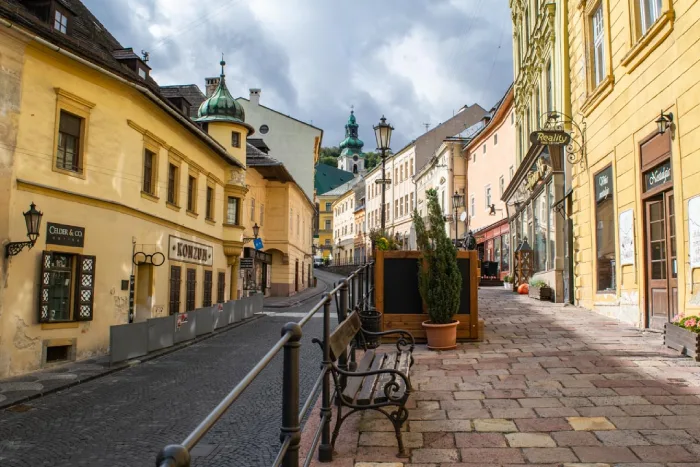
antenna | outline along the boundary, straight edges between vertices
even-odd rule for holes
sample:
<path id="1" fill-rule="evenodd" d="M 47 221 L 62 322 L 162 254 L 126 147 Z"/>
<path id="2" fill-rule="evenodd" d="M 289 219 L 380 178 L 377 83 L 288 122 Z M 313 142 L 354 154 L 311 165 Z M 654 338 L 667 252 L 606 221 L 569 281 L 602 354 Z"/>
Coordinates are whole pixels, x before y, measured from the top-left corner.
<path id="1" fill-rule="evenodd" d="M 142 59 L 144 62 L 148 62 L 150 58 L 150 55 L 148 51 L 143 50 L 141 51 L 142 55 Z"/>
<path id="2" fill-rule="evenodd" d="M 421 125 L 425 126 L 426 130 L 426 133 L 429 129 L 430 125 L 430 123 L 424 123 Z"/>

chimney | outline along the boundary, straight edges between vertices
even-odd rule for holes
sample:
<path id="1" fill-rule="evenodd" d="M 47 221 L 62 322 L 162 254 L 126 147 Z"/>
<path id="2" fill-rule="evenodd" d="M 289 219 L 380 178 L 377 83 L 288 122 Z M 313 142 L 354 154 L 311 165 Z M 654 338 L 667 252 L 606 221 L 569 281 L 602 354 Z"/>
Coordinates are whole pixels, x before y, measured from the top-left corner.
<path id="1" fill-rule="evenodd" d="M 249 99 L 252 106 L 258 106 L 260 97 L 261 89 L 257 88 L 251 88 L 249 89 L 250 93 Z"/>
<path id="2" fill-rule="evenodd" d="M 206 96 L 207 98 L 211 96 L 216 89 L 219 84 L 220 80 L 220 77 L 213 77 L 209 78 L 205 78 L 205 82 Z"/>

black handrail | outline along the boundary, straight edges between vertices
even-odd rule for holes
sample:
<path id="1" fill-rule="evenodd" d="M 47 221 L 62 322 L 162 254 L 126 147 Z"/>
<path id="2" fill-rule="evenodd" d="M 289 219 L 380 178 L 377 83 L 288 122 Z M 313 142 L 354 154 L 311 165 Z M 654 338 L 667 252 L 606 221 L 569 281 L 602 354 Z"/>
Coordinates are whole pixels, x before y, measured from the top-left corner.
<path id="1" fill-rule="evenodd" d="M 280 351 L 284 349 L 283 360 L 282 424 L 280 430 L 281 447 L 272 467 L 299 467 L 299 448 L 302 432 L 300 422 L 312 407 L 320 386 L 322 391 L 321 420 L 303 466 L 309 465 L 318 446 L 320 462 L 332 462 L 332 450 L 330 432 L 332 395 L 330 369 L 332 362 L 330 357 L 329 338 L 331 332 L 330 311 L 332 300 L 336 303 L 339 322 L 345 319 L 347 312 L 358 308 L 371 307 L 374 303 L 374 289 L 372 285 L 374 262 L 363 265 L 349 276 L 333 287 L 298 323 L 291 322 L 282 327 L 281 337 L 254 367 L 179 445 L 168 445 L 159 452 L 156 461 L 156 467 L 190 467 L 190 451 L 216 423 Z M 323 363 L 320 374 L 301 410 L 299 408 L 299 383 L 300 375 L 299 358 L 303 326 L 323 307 Z M 348 369 L 348 355 L 341 355 L 338 360 L 339 368 Z M 353 350 L 349 363 L 350 369 L 354 369 L 355 357 Z"/>

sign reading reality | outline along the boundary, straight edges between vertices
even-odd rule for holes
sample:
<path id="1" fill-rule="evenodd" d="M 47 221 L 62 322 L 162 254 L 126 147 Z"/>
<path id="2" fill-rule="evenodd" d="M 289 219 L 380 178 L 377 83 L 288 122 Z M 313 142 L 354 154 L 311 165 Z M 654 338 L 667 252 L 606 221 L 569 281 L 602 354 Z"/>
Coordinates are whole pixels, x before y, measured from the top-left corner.
<path id="1" fill-rule="evenodd" d="M 542 131 L 537 131 L 530 133 L 530 140 L 532 144 L 559 146 L 567 146 L 571 141 L 571 136 L 567 133 L 563 131 L 544 130 Z"/>
<path id="2" fill-rule="evenodd" d="M 644 186 L 645 192 L 662 185 L 672 180 L 672 174 L 671 161 L 670 159 L 662 164 L 648 171 L 644 175 Z"/>
<path id="3" fill-rule="evenodd" d="M 75 247 L 84 247 L 85 228 L 48 222 L 47 227 L 46 244 L 51 244 Z"/>
<path id="4" fill-rule="evenodd" d="M 213 247 L 211 246 L 172 236 L 169 237 L 169 259 L 179 261 L 209 266 L 213 266 Z"/>
<path id="5" fill-rule="evenodd" d="M 634 265 L 635 261 L 634 227 L 634 221 L 633 210 L 630 209 L 619 214 L 619 233 L 620 265 Z"/>
<path id="6" fill-rule="evenodd" d="M 691 271 L 694 268 L 700 268 L 700 196 L 695 197 L 690 199 L 688 203 L 688 210 L 689 246 L 689 258 Z"/>
<path id="7" fill-rule="evenodd" d="M 595 176 L 594 179 L 595 185 L 596 203 L 600 202 L 606 199 L 611 194 L 612 190 L 612 165 Z"/>

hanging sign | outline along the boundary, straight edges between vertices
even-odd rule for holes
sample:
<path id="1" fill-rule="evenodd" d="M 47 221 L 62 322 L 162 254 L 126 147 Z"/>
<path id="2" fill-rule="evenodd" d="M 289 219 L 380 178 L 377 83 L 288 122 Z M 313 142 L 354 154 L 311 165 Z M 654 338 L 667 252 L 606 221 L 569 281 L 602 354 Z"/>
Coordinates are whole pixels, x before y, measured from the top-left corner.
<path id="1" fill-rule="evenodd" d="M 213 266 L 213 248 L 214 247 L 172 236 L 169 237 L 169 259 L 173 260 L 209 266 Z"/>
<path id="2" fill-rule="evenodd" d="M 84 247 L 85 228 L 48 222 L 47 225 L 46 244 L 50 244 L 75 247 Z"/>
<path id="3" fill-rule="evenodd" d="M 646 192 L 658 186 L 660 186 L 672 180 L 672 174 L 671 161 L 670 159 L 651 170 L 647 171 L 644 175 L 644 186 Z"/>
<path id="4" fill-rule="evenodd" d="M 635 250 L 634 239 L 634 233 L 633 210 L 630 209 L 619 214 L 619 238 L 620 260 L 620 265 L 634 265 Z"/>
<path id="5" fill-rule="evenodd" d="M 598 174 L 594 177 L 595 189 L 595 194 L 596 204 L 606 199 L 611 195 L 612 191 L 612 165 Z"/>
<path id="6" fill-rule="evenodd" d="M 537 131 L 530 133 L 530 142 L 533 144 L 557 146 L 565 146 L 569 144 L 571 140 L 571 136 L 567 133 L 563 131 L 544 130 L 542 131 Z"/>
<path id="7" fill-rule="evenodd" d="M 700 196 L 695 197 L 690 199 L 688 203 L 688 210 L 689 246 L 689 258 L 691 271 L 694 268 L 700 268 Z"/>
<path id="8" fill-rule="evenodd" d="M 253 243 L 256 250 L 259 250 L 263 248 L 263 244 L 262 239 L 258 238 L 257 238 L 255 239 L 254 239 Z"/>

